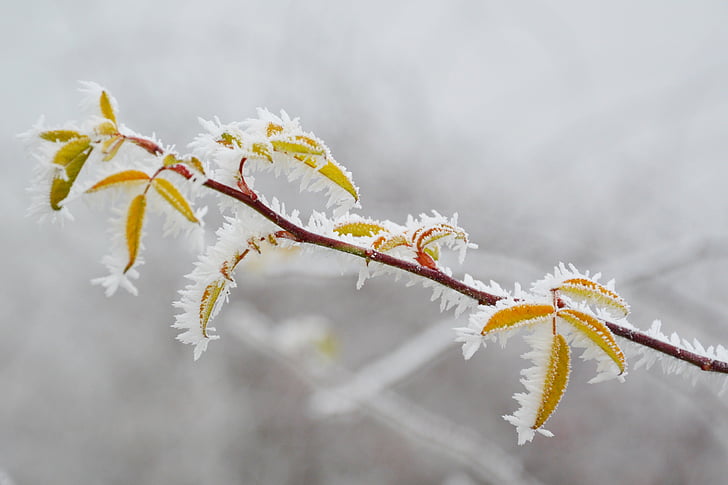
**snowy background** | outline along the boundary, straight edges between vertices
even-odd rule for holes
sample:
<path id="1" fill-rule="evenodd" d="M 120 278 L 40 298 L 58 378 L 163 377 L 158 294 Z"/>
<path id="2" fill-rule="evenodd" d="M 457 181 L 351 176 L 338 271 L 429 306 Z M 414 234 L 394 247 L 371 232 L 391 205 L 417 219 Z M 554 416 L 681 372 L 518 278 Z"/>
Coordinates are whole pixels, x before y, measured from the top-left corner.
<path id="1" fill-rule="evenodd" d="M 499 417 L 514 411 L 523 346 L 514 339 L 505 350 L 495 346 L 464 362 L 448 328 L 464 325 L 429 302 L 429 291 L 375 278 L 357 293 L 354 275 L 335 276 L 323 266 L 316 276 L 275 272 L 238 275 L 239 286 L 215 325 L 222 336 L 196 364 L 190 348 L 174 341 L 172 302 L 195 255 L 150 230 L 138 298 L 123 293 L 108 299 L 87 281 L 105 272 L 99 261 L 106 248 L 106 215 L 76 207 L 76 221 L 62 229 L 24 218 L 32 163 L 16 137 L 44 114 L 49 124 L 79 118 L 78 79 L 103 83 L 119 99 L 123 123 L 183 149 L 199 130 L 197 117 L 239 120 L 254 115 L 256 106 L 284 109 L 325 140 L 362 189 L 363 214 L 400 221 L 421 211 L 460 212 L 460 221 L 481 248 L 470 254 L 462 271 L 509 286 L 538 279 L 561 260 L 616 278 L 618 291 L 633 305 L 633 323 L 644 328 L 660 317 L 666 330 L 708 343 L 728 345 L 728 232 L 728 27 L 728 4 L 717 1 L 334 2 L 218 1 L 198 2 L 55 2 L 44 1 L 7 4 L 0 21 L 2 183 L 0 329 L 0 481 L 1 485 L 47 483 L 469 484 L 515 482 L 574 484 L 722 483 L 728 471 L 728 402 L 710 386 L 639 369 L 623 383 L 586 384 L 594 365 L 576 363 L 568 393 L 548 426 L 557 436 L 517 448 L 515 429 Z M 340 350 L 333 369 L 306 364 L 269 346 L 266 329 L 302 321 L 329 324 Z M 368 375 L 387 376 L 394 376 L 384 392 L 365 396 L 337 416 L 312 412 L 327 389 L 351 390 Z M 423 355 L 431 356 L 423 367 L 407 373 L 407 365 Z M 419 341 L 414 351 L 400 345 Z"/>

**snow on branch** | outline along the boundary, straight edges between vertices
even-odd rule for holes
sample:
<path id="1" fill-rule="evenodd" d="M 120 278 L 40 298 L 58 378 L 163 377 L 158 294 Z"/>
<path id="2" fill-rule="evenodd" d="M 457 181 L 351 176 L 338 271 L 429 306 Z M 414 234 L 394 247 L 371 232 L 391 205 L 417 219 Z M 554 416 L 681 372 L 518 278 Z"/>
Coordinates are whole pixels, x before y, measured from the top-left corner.
<path id="1" fill-rule="evenodd" d="M 372 277 L 388 275 L 430 288 L 442 311 L 453 309 L 456 316 L 468 312 L 468 324 L 454 329 L 466 360 L 493 339 L 504 345 L 511 336 L 524 332 L 531 350 L 522 356 L 533 364 L 521 374 L 526 392 L 514 395 L 520 409 L 504 418 L 516 427 L 519 445 L 532 440 L 536 434 L 553 436 L 544 426 L 555 411 L 567 387 L 572 363 L 571 348 L 582 350 L 581 359 L 595 361 L 596 373 L 590 383 L 611 379 L 625 380 L 628 364 L 621 345 L 626 342 L 629 354 L 638 356 L 634 369 L 660 361 L 665 372 L 678 372 L 687 367 L 711 374 L 728 374 L 728 351 L 721 345 L 705 347 L 698 342 L 663 334 L 659 321 L 643 332 L 629 322 L 630 306 L 617 292 L 614 281 L 600 282 L 600 276 L 561 263 L 527 290 L 519 285 L 509 292 L 495 282 L 485 283 L 467 274 L 460 279 L 443 263 L 442 252 L 453 251 L 461 264 L 468 250 L 476 248 L 455 215 L 445 216 L 433 211 L 398 222 L 374 219 L 351 211 L 361 209 L 360 193 L 349 170 L 335 160 L 328 146 L 314 134 L 303 129 L 298 119 L 260 109 L 256 117 L 242 122 L 202 121 L 204 132 L 189 145 L 193 153 L 181 154 L 152 137 L 139 135 L 120 122 L 118 104 L 108 91 L 95 83 L 82 84 L 89 113 L 83 120 L 49 128 L 41 121 L 23 136 L 38 163 L 30 190 L 34 197 L 29 212 L 40 220 L 73 221 L 69 205 L 79 197 L 112 208 L 110 253 L 102 259 L 110 274 L 91 281 L 104 287 L 109 296 L 121 287 L 136 295 L 134 283 L 143 262 L 144 236 L 150 211 L 164 215 L 166 235 L 190 234 L 201 240 L 207 207 L 196 207 L 198 196 L 206 190 L 218 194 L 218 209 L 225 217 L 216 242 L 204 249 L 175 305 L 180 311 L 172 326 L 181 331 L 177 339 L 193 346 L 196 360 L 218 336 L 211 325 L 236 285 L 235 276 L 257 255 L 328 250 L 359 261 L 359 287 Z M 283 204 L 257 191 L 252 173 L 269 171 L 297 183 L 300 191 L 323 192 L 326 204 L 304 224 L 297 211 L 287 212 Z"/>

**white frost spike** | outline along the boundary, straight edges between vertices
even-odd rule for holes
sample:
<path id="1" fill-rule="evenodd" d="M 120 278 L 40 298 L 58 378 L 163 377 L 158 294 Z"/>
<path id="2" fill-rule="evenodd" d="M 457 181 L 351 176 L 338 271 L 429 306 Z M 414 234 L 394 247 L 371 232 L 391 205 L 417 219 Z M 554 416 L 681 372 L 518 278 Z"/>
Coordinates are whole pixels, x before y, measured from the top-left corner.
<path id="1" fill-rule="evenodd" d="M 613 379 L 618 379 L 620 383 L 625 381 L 626 371 L 620 374 L 620 369 L 610 357 L 601 348 L 579 331 L 567 324 L 561 327 L 569 329 L 565 333 L 571 346 L 575 348 L 583 348 L 584 352 L 580 355 L 580 359 L 585 360 L 594 360 L 597 364 L 597 375 L 587 382 L 591 384 L 597 383 Z"/>
<path id="2" fill-rule="evenodd" d="M 265 244 L 266 237 L 276 231 L 276 226 L 251 210 L 240 210 L 236 217 L 228 217 L 225 224 L 217 231 L 218 241 L 207 249 L 197 262 L 193 271 L 186 277 L 193 281 L 180 292 L 181 299 L 172 304 L 183 312 L 175 316 L 173 327 L 184 331 L 176 337 L 180 342 L 195 345 L 194 358 L 198 359 L 210 341 L 220 337 L 210 334 L 215 329 L 208 325 L 219 312 L 222 306 L 227 300 L 231 288 L 237 286 L 231 274 L 244 252 L 257 255 L 256 251 L 249 251 L 248 241 L 254 239 L 259 247 Z M 207 327 L 203 330 L 201 303 L 210 301 L 210 289 L 217 292 L 213 305 L 209 310 L 209 316 L 204 323 Z M 276 199 L 269 205 L 284 214 L 286 210 Z M 279 240 L 277 244 L 281 247 L 288 247 L 293 243 L 287 240 Z M 297 220 L 295 212 L 290 218 Z"/>
<path id="3" fill-rule="evenodd" d="M 523 359 L 530 359 L 535 365 L 520 372 L 524 377 L 520 380 L 528 392 L 514 394 L 515 399 L 521 407 L 512 415 L 503 416 L 504 419 L 515 426 L 518 434 L 518 444 L 521 445 L 532 440 L 536 432 L 550 438 L 554 434 L 544 428 L 533 429 L 542 402 L 544 390 L 545 376 L 552 350 L 552 343 L 554 339 L 551 330 L 548 326 L 538 326 L 533 333 L 523 339 L 530 345 L 532 350 L 522 355 Z"/>
<path id="4" fill-rule="evenodd" d="M 125 236 L 126 234 L 126 212 L 119 209 L 115 209 L 114 214 L 110 220 L 110 226 L 109 231 L 111 238 L 111 249 L 110 253 L 103 257 L 101 262 L 106 266 L 109 275 L 92 279 L 91 284 L 105 287 L 105 295 L 108 297 L 112 296 L 120 287 L 137 296 L 138 292 L 131 280 L 139 278 L 138 267 L 145 263 L 141 256 L 137 256 L 132 267 L 124 272 L 129 259 Z M 143 243 L 139 243 L 139 253 L 141 253 L 144 247 Z"/>

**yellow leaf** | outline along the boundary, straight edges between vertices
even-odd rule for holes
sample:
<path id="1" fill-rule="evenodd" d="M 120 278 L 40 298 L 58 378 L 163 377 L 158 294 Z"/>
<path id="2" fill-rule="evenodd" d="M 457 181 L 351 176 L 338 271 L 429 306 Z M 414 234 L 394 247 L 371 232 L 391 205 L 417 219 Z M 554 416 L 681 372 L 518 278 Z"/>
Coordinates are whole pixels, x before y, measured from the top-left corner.
<path id="1" fill-rule="evenodd" d="M 431 247 L 426 247 L 422 250 L 431 257 L 434 261 L 438 261 L 440 256 L 440 251 L 439 246 L 436 245 Z"/>
<path id="2" fill-rule="evenodd" d="M 625 372 L 626 362 L 625 357 L 608 327 L 603 323 L 597 319 L 585 313 L 570 309 L 564 309 L 557 312 L 557 316 L 561 318 L 578 330 L 601 349 L 615 362 L 621 373 Z"/>
<path id="3" fill-rule="evenodd" d="M 481 332 L 482 336 L 495 331 L 510 328 L 514 328 L 541 322 L 552 317 L 554 313 L 553 305 L 528 303 L 524 303 L 507 307 L 497 311 L 491 316 Z"/>
<path id="4" fill-rule="evenodd" d="M 357 201 L 360 199 L 356 188 L 353 183 L 341 168 L 330 161 L 328 161 L 326 165 L 319 170 L 321 174 L 328 178 L 337 185 L 345 190 Z"/>
<path id="5" fill-rule="evenodd" d="M 255 154 L 266 159 L 270 162 L 273 162 L 272 154 L 271 154 L 269 146 L 267 143 L 254 143 L 251 148 L 251 151 Z"/>
<path id="6" fill-rule="evenodd" d="M 284 130 L 282 126 L 274 123 L 269 123 L 266 130 L 266 136 L 270 137 L 276 134 L 280 134 Z"/>
<path id="7" fill-rule="evenodd" d="M 312 157 L 301 155 L 294 155 L 294 158 L 302 162 L 306 165 L 311 168 L 316 169 L 319 167 L 317 160 Z"/>
<path id="8" fill-rule="evenodd" d="M 106 91 L 102 91 L 99 102 L 102 115 L 116 125 L 117 122 L 113 107 L 112 106 L 110 98 Z"/>
<path id="9" fill-rule="evenodd" d="M 166 166 L 174 165 L 180 162 L 173 154 L 167 154 L 163 159 L 163 165 Z"/>
<path id="10" fill-rule="evenodd" d="M 53 130 L 40 133 L 39 136 L 42 139 L 53 142 L 66 142 L 75 139 L 83 137 L 80 133 L 72 130 Z"/>
<path id="11" fill-rule="evenodd" d="M 537 429 L 541 427 L 553 413 L 557 407 L 563 395 L 568 383 L 570 368 L 570 351 L 565 339 L 562 335 L 557 334 L 553 336 L 550 356 L 547 368 L 544 377 L 543 391 L 539 408 L 532 429 Z"/>
<path id="12" fill-rule="evenodd" d="M 197 157 L 193 156 L 190 159 L 185 161 L 184 163 L 191 167 L 198 172 L 203 175 L 205 175 L 205 172 L 204 167 L 202 163 Z"/>
<path id="13" fill-rule="evenodd" d="M 357 237 L 368 237 L 373 236 L 385 230 L 385 228 L 378 224 L 371 222 L 354 222 L 341 224 L 334 227 L 334 232 L 340 235 L 351 235 Z"/>
<path id="14" fill-rule="evenodd" d="M 133 266 L 136 260 L 140 244 L 146 207 L 146 198 L 145 194 L 139 194 L 131 201 L 128 212 L 126 224 L 126 239 L 129 257 L 129 260 L 124 270 L 124 274 Z"/>
<path id="15" fill-rule="evenodd" d="M 208 338 L 207 331 L 207 327 L 217 305 L 221 294 L 224 295 L 227 285 L 226 280 L 219 280 L 212 283 L 205 288 L 201 300 L 199 312 L 200 324 L 203 337 Z"/>
<path id="16" fill-rule="evenodd" d="M 299 140 L 289 141 L 274 140 L 270 142 L 274 149 L 274 150 L 291 154 L 298 154 L 323 155 L 325 154 L 325 150 L 317 144 L 314 146 L 305 141 Z"/>
<path id="17" fill-rule="evenodd" d="M 115 185 L 122 184 L 134 183 L 142 181 L 147 181 L 151 178 L 146 173 L 136 170 L 127 170 L 109 176 L 98 182 L 86 191 L 89 193 L 94 192 L 99 190 L 111 187 Z"/>
<path id="18" fill-rule="evenodd" d="M 61 209 L 60 203 L 67 197 L 70 192 L 72 186 L 88 158 L 92 150 L 87 138 L 85 146 L 81 151 L 75 152 L 75 156 L 69 160 L 66 159 L 67 153 L 62 156 L 65 166 L 65 177 L 60 174 L 56 175 L 52 181 L 50 193 L 50 204 L 52 209 L 57 211 Z M 67 149 L 67 145 L 60 150 Z M 57 153 L 56 158 L 59 158 Z"/>
<path id="19" fill-rule="evenodd" d="M 559 293 L 571 298 L 601 307 L 609 311 L 617 317 L 622 317 L 627 316 L 629 312 L 629 308 L 625 301 L 617 294 L 600 284 L 585 278 L 573 278 L 564 281 L 557 289 Z"/>
<path id="20" fill-rule="evenodd" d="M 235 135 L 226 132 L 221 134 L 220 138 L 222 139 L 217 142 L 223 145 L 227 146 L 231 148 L 236 144 L 239 149 L 242 145 L 242 140 Z"/>
<path id="21" fill-rule="evenodd" d="M 199 222 L 186 199 L 172 183 L 165 179 L 160 178 L 156 178 L 151 182 L 157 192 L 171 205 L 187 219 L 191 222 L 195 223 Z"/>
<path id="22" fill-rule="evenodd" d="M 66 167 L 77 158 L 77 156 L 87 150 L 90 145 L 90 138 L 86 136 L 82 136 L 82 137 L 71 140 L 60 148 L 56 153 L 53 160 L 54 164 Z"/>
<path id="23" fill-rule="evenodd" d="M 109 121 L 105 120 L 95 127 L 95 131 L 100 135 L 104 135 L 107 136 L 117 134 L 118 130 L 114 122 Z"/>
<path id="24" fill-rule="evenodd" d="M 118 136 L 107 139 L 102 145 L 102 152 L 104 155 L 101 161 L 110 161 L 115 157 L 122 145 L 125 140 L 124 136 Z"/>

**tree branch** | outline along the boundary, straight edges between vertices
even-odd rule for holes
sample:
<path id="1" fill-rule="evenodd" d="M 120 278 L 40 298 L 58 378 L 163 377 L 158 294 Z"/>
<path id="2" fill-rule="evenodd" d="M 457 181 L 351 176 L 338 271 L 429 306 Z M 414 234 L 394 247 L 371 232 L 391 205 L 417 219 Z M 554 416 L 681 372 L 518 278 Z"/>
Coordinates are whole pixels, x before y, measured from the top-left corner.
<path id="1" fill-rule="evenodd" d="M 292 235 L 298 242 L 320 246 L 355 255 L 369 261 L 373 261 L 399 269 L 436 282 L 443 286 L 474 299 L 481 305 L 495 305 L 502 297 L 479 290 L 456 279 L 435 268 L 426 267 L 416 263 L 400 259 L 390 255 L 311 232 L 293 223 L 264 204 L 260 199 L 208 178 L 204 183 L 205 186 L 222 194 L 240 201 Z M 728 362 L 710 358 L 653 337 L 641 331 L 622 326 L 613 322 L 605 321 L 610 330 L 616 335 L 674 358 L 693 365 L 705 371 L 728 374 Z M 192 175 L 184 166 L 176 165 L 169 168 L 190 179 Z"/>

